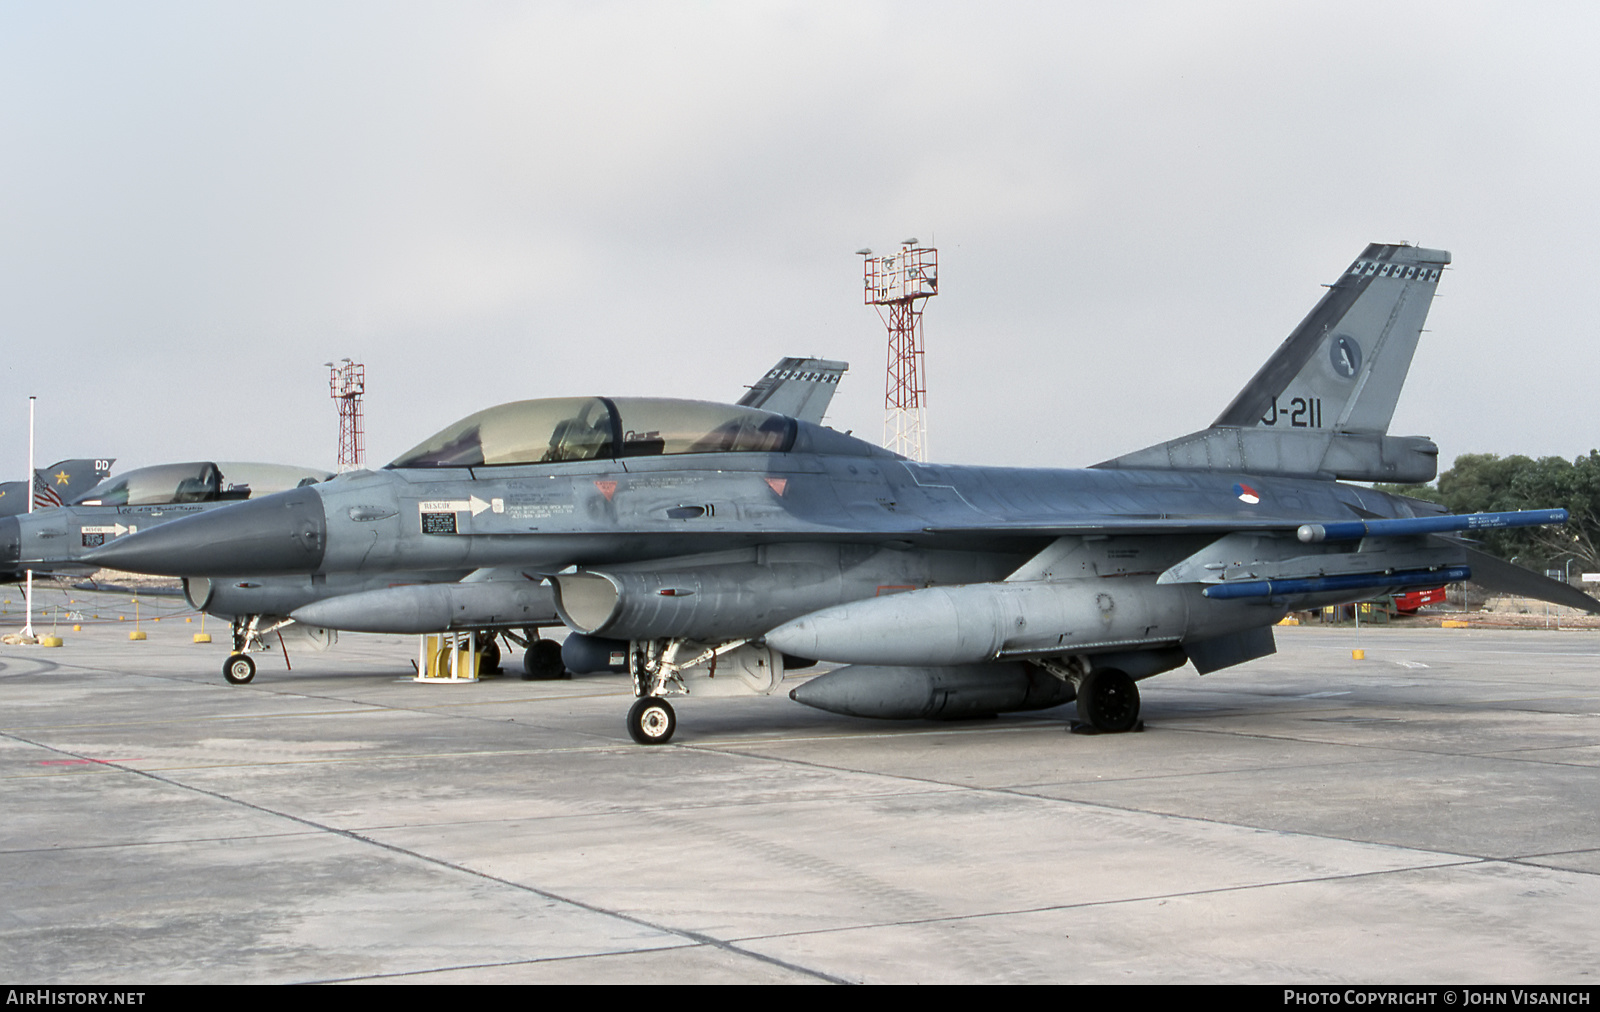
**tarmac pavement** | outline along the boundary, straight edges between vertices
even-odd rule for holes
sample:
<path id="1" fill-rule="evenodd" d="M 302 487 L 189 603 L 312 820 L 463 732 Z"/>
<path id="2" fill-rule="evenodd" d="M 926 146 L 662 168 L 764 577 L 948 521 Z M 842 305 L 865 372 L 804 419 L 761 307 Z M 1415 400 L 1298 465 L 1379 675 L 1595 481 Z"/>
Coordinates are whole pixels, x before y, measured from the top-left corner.
<path id="1" fill-rule="evenodd" d="M 783 697 L 682 701 L 672 746 L 637 747 L 623 728 L 631 693 L 620 675 L 531 683 L 512 676 L 462 686 L 413 683 L 414 638 L 345 635 L 331 651 L 258 654 L 259 674 L 248 687 L 223 683 L 224 627 L 207 623 L 218 643 L 197 646 L 180 603 L 140 604 L 145 641 L 130 641 L 131 601 L 41 589 L 41 604 L 61 595 L 64 647 L 0 646 L 0 975 L 16 983 L 373 982 L 869 982 L 1596 983 L 1600 903 L 1600 632 L 1280 628 L 1277 655 L 1200 678 L 1189 667 L 1143 682 L 1145 732 L 1095 736 L 1066 733 L 1074 708 L 958 723 L 865 721 L 810 710 Z"/>

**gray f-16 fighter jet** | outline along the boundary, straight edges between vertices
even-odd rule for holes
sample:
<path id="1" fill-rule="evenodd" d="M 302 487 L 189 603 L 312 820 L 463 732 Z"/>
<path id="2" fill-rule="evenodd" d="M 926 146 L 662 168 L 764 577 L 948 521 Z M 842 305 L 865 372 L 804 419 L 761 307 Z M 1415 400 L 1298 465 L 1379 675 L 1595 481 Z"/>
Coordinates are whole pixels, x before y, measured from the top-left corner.
<path id="1" fill-rule="evenodd" d="M 206 510 L 331 478 L 332 472 L 271 464 L 198 462 L 161 464 L 125 472 L 78 491 L 64 504 L 14 516 L 0 516 L 0 582 L 19 579 L 25 570 L 71 573 L 99 568 L 81 563 L 82 555 L 120 536 Z"/>
<path id="2" fill-rule="evenodd" d="M 1448 253 L 1400 245 L 1369 245 L 1209 429 L 1079 471 L 920 464 L 810 422 L 750 407 L 662 399 L 579 397 L 510 403 L 471 415 L 422 442 L 389 465 L 133 534 L 91 554 L 91 561 L 134 571 L 190 577 L 190 586 L 232 574 L 308 574 L 312 579 L 403 570 L 472 569 L 461 584 L 379 589 L 303 606 L 294 618 L 331 627 L 481 628 L 533 623 L 544 609 L 572 630 L 563 650 L 569 667 L 631 671 L 637 696 L 627 726 L 641 744 L 669 741 L 677 722 L 669 697 L 777 692 L 786 666 L 822 660 L 844 665 L 796 688 L 793 699 L 834 712 L 884 718 L 953 717 L 1052 707 L 1077 699 L 1080 717 L 1102 731 L 1130 730 L 1139 720 L 1137 681 L 1191 662 L 1202 674 L 1272 653 L 1272 626 L 1288 612 L 1485 575 L 1565 603 L 1585 595 L 1476 553 L 1454 533 L 1480 527 L 1563 522 L 1562 511 L 1462 516 L 1342 481 L 1424 482 L 1435 476 L 1437 449 L 1427 438 L 1387 436 L 1387 428 Z"/>

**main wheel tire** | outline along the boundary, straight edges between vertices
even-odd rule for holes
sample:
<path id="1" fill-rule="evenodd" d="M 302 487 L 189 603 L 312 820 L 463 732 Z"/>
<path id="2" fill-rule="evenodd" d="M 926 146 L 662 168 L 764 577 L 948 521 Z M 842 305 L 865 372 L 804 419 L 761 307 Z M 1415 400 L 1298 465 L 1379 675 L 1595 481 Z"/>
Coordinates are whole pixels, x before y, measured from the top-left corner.
<path id="1" fill-rule="evenodd" d="M 523 659 L 524 680 L 552 680 L 564 678 L 567 674 L 561 656 L 561 645 L 554 640 L 544 639 L 535 639 L 530 642 Z"/>
<path id="2" fill-rule="evenodd" d="M 492 636 L 485 641 L 480 642 L 479 649 L 479 673 L 496 673 L 500 671 L 501 651 L 497 639 Z"/>
<path id="3" fill-rule="evenodd" d="M 628 730 L 633 740 L 642 745 L 656 745 L 669 743 L 675 731 L 676 721 L 674 710 L 666 700 L 655 697 L 644 697 L 637 700 L 630 709 L 628 716 Z"/>
<path id="4" fill-rule="evenodd" d="M 251 658 L 243 654 L 233 654 L 225 662 L 222 669 L 225 680 L 229 683 L 237 685 L 246 684 L 252 681 L 256 672 L 256 666 Z"/>
<path id="5" fill-rule="evenodd" d="M 1133 679 L 1123 672 L 1115 669 L 1104 669 L 1092 672 L 1081 681 L 1077 695 L 1079 716 L 1098 731 L 1113 733 L 1131 731 L 1138 723 L 1140 704 L 1139 692 Z"/>

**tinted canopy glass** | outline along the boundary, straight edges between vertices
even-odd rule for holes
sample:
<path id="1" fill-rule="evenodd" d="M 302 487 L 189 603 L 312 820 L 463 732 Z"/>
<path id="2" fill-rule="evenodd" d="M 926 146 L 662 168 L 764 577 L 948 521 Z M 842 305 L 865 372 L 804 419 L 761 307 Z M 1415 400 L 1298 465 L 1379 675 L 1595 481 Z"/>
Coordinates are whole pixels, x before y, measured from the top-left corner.
<path id="1" fill-rule="evenodd" d="M 390 467 L 464 467 L 557 461 L 579 461 L 612 456 L 613 430 L 609 409 L 599 398 L 570 398 L 513 402 L 475 413 L 450 426 L 395 460 Z"/>
<path id="2" fill-rule="evenodd" d="M 110 477 L 74 500 L 73 505 L 133 506 L 207 502 L 248 498 L 319 482 L 332 477 L 332 472 L 276 464 L 189 462 L 153 466 L 134 470 Z"/>
<path id="3" fill-rule="evenodd" d="M 107 479 L 85 493 L 74 503 L 89 505 L 150 505 L 215 501 L 220 490 L 220 475 L 215 464 L 208 461 L 160 465 L 137 469 Z"/>
<path id="4" fill-rule="evenodd" d="M 720 452 L 783 452 L 792 442 L 796 423 L 787 417 L 755 409 L 704 402 L 641 398 L 573 398 L 523 401 L 497 406 L 464 418 L 396 459 L 389 467 L 465 467 L 590 460 L 622 457 Z"/>
<path id="5" fill-rule="evenodd" d="M 792 437 L 792 421 L 786 417 L 755 409 L 706 402 L 635 398 L 619 398 L 614 400 L 622 433 L 622 456 L 667 455 L 718 452 L 781 452 L 787 449 Z"/>

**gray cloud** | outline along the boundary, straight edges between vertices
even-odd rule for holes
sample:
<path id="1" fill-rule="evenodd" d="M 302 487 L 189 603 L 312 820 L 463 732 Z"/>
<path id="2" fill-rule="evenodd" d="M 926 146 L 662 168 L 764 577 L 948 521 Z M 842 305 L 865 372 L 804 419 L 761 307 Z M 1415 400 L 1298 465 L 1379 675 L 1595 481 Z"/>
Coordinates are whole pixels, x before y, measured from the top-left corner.
<path id="1" fill-rule="evenodd" d="M 488 402 L 583 391 L 730 398 L 782 353 L 816 353 L 852 360 L 833 422 L 871 436 L 881 430 L 883 327 L 861 300 L 857 248 L 916 235 L 940 245 L 945 289 L 927 311 L 932 450 L 939 459 L 1037 465 L 1081 465 L 1207 424 L 1366 241 L 1410 240 L 1455 251 L 1394 428 L 1433 435 L 1445 450 L 1577 454 L 1599 441 L 1583 422 L 1581 381 L 1600 365 L 1580 304 L 1596 243 L 1594 14 L 1587 6 L 1178 4 L 279 4 L 0 5 L 0 327 L 8 354 L 0 371 L 0 474 L 24 469 L 27 393 L 40 394 L 40 458 L 109 453 L 128 465 L 205 457 L 331 464 L 337 432 L 320 362 L 350 354 L 369 365 L 369 443 L 377 463 Z"/>

